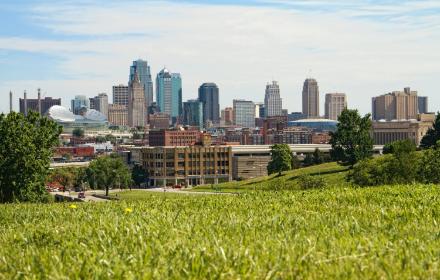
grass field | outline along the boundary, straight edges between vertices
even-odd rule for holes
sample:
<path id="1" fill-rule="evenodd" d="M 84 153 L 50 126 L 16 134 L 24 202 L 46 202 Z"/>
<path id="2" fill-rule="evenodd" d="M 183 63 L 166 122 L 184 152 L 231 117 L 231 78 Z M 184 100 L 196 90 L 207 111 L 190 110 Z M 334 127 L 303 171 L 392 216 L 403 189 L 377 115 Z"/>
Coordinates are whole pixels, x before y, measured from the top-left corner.
<path id="1" fill-rule="evenodd" d="M 300 175 L 320 176 L 327 182 L 328 186 L 338 186 L 340 187 L 349 186 L 345 179 L 348 171 L 348 167 L 341 166 L 334 162 L 323 164 L 294 170 L 283 173 L 282 176 L 278 176 L 278 174 L 241 181 L 236 181 L 218 184 L 216 185 L 206 185 L 195 187 L 189 191 L 227 192 L 244 192 L 252 190 L 299 190 L 298 179 Z"/>
<path id="2" fill-rule="evenodd" d="M 338 187 L 307 191 L 277 191 L 250 192 L 237 195 L 177 195 L 130 192 L 120 194 L 122 201 L 103 203 L 62 204 L 37 205 L 33 204 L 0 205 L 0 279 L 61 279 L 137 279 L 141 278 L 244 279 L 326 279 L 330 278 L 407 279 L 411 278 L 436 279 L 440 278 L 440 189 L 436 186 L 396 186 L 361 189 Z"/>

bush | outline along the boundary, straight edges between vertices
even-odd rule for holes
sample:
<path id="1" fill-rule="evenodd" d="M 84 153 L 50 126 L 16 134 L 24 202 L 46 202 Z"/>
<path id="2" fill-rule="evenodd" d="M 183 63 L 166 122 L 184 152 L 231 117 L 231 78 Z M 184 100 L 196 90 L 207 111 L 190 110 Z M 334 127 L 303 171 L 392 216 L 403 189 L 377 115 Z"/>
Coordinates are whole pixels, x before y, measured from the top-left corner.
<path id="1" fill-rule="evenodd" d="M 326 182 L 324 181 L 323 177 L 319 176 L 301 175 L 298 179 L 298 183 L 300 188 L 304 190 L 309 189 L 315 189 L 322 188 L 326 186 Z"/>
<path id="2" fill-rule="evenodd" d="M 389 167 L 391 160 L 392 156 L 386 155 L 378 158 L 364 160 L 355 165 L 352 171 L 349 175 L 348 180 L 360 186 L 374 186 L 387 184 L 391 181 L 389 177 L 390 176 Z"/>
<path id="3" fill-rule="evenodd" d="M 424 151 L 421 157 L 419 166 L 418 171 L 418 179 L 420 182 L 427 183 L 440 184 L 440 148 L 431 149 Z"/>

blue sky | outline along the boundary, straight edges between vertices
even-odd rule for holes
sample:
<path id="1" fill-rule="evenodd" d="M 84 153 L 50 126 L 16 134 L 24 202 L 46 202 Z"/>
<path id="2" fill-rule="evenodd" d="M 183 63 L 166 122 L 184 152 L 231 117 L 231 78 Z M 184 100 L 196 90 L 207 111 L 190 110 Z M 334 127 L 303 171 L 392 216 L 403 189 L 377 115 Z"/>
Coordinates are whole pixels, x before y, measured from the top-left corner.
<path id="1" fill-rule="evenodd" d="M 164 66 L 182 74 L 184 99 L 195 98 L 200 83 L 214 81 L 220 86 L 222 107 L 231 105 L 233 97 L 263 101 L 265 84 L 273 79 L 279 80 L 284 107 L 292 111 L 300 111 L 302 83 L 307 76 L 314 76 L 319 82 L 322 104 L 326 92 L 344 92 L 348 95 L 350 107 L 357 107 L 364 113 L 370 112 L 370 100 L 372 96 L 409 86 L 430 98 L 430 110 L 440 110 L 440 97 L 437 82 L 440 72 L 440 1 L 425 0 L 409 1 L 302 0 L 298 1 L 278 0 L 232 1 L 61 1 L 42 0 L 38 1 L 2 0 L 0 4 L 0 93 L 3 97 L 0 103 L 0 111 L 8 111 L 7 95 L 11 89 L 17 98 L 26 89 L 32 97 L 40 87 L 47 96 L 61 96 L 66 107 L 75 94 L 95 95 L 101 92 L 110 93 L 113 84 L 127 83 L 129 66 L 132 60 L 140 58 L 149 60 L 154 75 Z"/>

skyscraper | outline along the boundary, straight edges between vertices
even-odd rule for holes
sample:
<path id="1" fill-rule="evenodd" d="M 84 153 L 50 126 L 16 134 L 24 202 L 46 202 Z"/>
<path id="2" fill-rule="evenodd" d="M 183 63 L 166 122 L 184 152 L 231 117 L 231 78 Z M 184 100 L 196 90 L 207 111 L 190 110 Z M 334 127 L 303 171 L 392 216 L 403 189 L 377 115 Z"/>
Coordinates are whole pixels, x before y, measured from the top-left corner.
<path id="1" fill-rule="evenodd" d="M 326 93 L 325 104 L 325 118 L 333 120 L 338 120 L 339 115 L 341 114 L 343 110 L 347 107 L 347 103 L 346 96 L 344 93 L 328 93 L 327 95 Z"/>
<path id="2" fill-rule="evenodd" d="M 196 126 L 200 128 L 198 129 L 203 129 L 204 124 L 203 117 L 203 103 L 198 100 L 189 100 L 183 103 L 183 120 L 184 124 L 192 126 Z"/>
<path id="3" fill-rule="evenodd" d="M 232 125 L 234 121 L 233 112 L 233 108 L 231 107 L 226 107 L 222 112 L 221 118 L 224 125 Z"/>
<path id="4" fill-rule="evenodd" d="M 319 110 L 319 89 L 318 84 L 316 80 L 311 78 L 309 78 L 304 81 L 302 96 L 302 103 L 303 113 L 306 118 L 318 118 L 320 117 Z"/>
<path id="5" fill-rule="evenodd" d="M 266 86 L 265 95 L 264 107 L 265 105 L 265 117 L 280 116 L 282 115 L 282 100 L 280 96 L 280 89 L 277 81 L 272 81 L 271 85 L 269 82 Z"/>
<path id="6" fill-rule="evenodd" d="M 114 104 L 109 104 L 108 119 L 109 122 L 114 125 L 123 126 L 127 126 L 128 124 L 128 110 L 126 105 Z"/>
<path id="7" fill-rule="evenodd" d="M 144 91 L 144 84 L 140 81 L 139 77 L 136 71 L 133 76 L 133 79 L 129 81 L 129 85 L 128 108 L 128 125 L 131 127 L 144 127 L 146 123 L 146 107 Z"/>
<path id="8" fill-rule="evenodd" d="M 113 86 L 112 90 L 113 96 L 113 104 L 119 105 L 123 105 L 128 106 L 128 86 L 120 84 L 121 85 L 117 85 Z"/>
<path id="9" fill-rule="evenodd" d="M 108 97 L 106 93 L 100 93 L 99 95 L 94 97 L 94 109 L 100 112 L 108 118 Z"/>
<path id="10" fill-rule="evenodd" d="M 153 85 L 150 67 L 148 64 L 148 62 L 144 60 L 139 59 L 135 61 L 134 60 L 132 65 L 130 68 L 130 74 L 129 81 L 133 81 L 135 79 L 134 76 L 136 72 L 139 77 L 141 83 L 143 84 L 144 88 L 144 97 L 145 107 L 148 108 L 153 101 Z"/>
<path id="11" fill-rule="evenodd" d="M 176 123 L 178 118 L 182 116 L 182 83 L 180 74 L 176 73 L 170 73 L 168 69 L 164 68 L 157 74 L 156 81 L 156 101 L 159 108 L 160 112 L 165 113 L 170 115 L 173 120 L 173 123 Z"/>
<path id="12" fill-rule="evenodd" d="M 406 87 L 403 92 L 401 91 L 394 91 L 390 93 L 372 98 L 372 104 L 373 120 L 389 120 L 387 121 L 396 120 L 402 120 L 417 119 L 418 110 L 419 110 L 418 104 L 418 100 L 417 91 L 411 91 L 409 87 Z"/>
<path id="13" fill-rule="evenodd" d="M 218 124 L 220 121 L 219 93 L 219 87 L 214 83 L 203 83 L 199 88 L 198 93 L 198 97 L 199 101 L 203 103 L 203 122 L 206 123 L 210 121 L 214 124 Z"/>
<path id="14" fill-rule="evenodd" d="M 233 105 L 234 119 L 235 125 L 247 128 L 251 128 L 255 127 L 255 106 L 253 102 L 251 101 L 234 99 L 233 101 Z"/>
<path id="15" fill-rule="evenodd" d="M 426 96 L 419 96 L 418 99 L 418 110 L 419 114 L 425 114 L 429 112 L 428 105 L 428 97 Z"/>
<path id="16" fill-rule="evenodd" d="M 57 105 L 61 105 L 61 98 L 56 99 L 51 97 L 46 97 L 43 99 L 31 99 L 27 98 L 26 92 L 24 98 L 19 98 L 19 107 L 20 113 L 27 115 L 28 112 L 32 110 L 33 111 L 37 112 L 40 110 L 42 114 L 45 114 L 50 107 Z"/>
<path id="17" fill-rule="evenodd" d="M 79 115 L 82 108 L 89 109 L 90 107 L 90 103 L 88 98 L 84 95 L 76 95 L 74 99 L 72 100 L 71 101 L 71 110 L 75 115 Z"/>

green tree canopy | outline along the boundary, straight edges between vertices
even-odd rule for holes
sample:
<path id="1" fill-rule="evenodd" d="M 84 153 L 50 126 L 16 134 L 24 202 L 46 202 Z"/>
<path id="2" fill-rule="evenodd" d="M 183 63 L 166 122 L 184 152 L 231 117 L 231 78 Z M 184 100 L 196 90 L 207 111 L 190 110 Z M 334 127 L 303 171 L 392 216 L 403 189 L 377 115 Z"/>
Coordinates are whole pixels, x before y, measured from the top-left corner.
<path id="1" fill-rule="evenodd" d="M 313 154 L 313 163 L 317 165 L 320 164 L 324 163 L 325 160 L 323 155 L 321 151 L 317 148 L 316 148 Z"/>
<path id="2" fill-rule="evenodd" d="M 134 183 L 136 186 L 140 186 L 143 182 L 144 184 L 148 178 L 148 176 L 147 172 L 143 169 L 141 165 L 136 164 L 133 168 L 132 171 L 132 179 Z"/>
<path id="3" fill-rule="evenodd" d="M 432 148 L 430 147 L 435 147 L 437 143 L 440 139 L 440 113 L 437 113 L 436 118 L 434 122 L 433 127 L 429 129 L 426 135 L 422 138 L 420 146 L 425 149 Z"/>
<path id="4" fill-rule="evenodd" d="M 83 129 L 79 128 L 76 128 L 72 131 L 72 135 L 76 137 L 80 138 L 84 137 L 85 134 Z"/>
<path id="5" fill-rule="evenodd" d="M 109 189 L 110 187 L 127 188 L 132 182 L 131 173 L 127 165 L 123 162 L 121 158 L 111 155 L 113 156 L 104 156 L 92 161 L 86 171 L 90 187 L 97 189 L 106 189 L 106 194 L 108 197 Z"/>
<path id="6" fill-rule="evenodd" d="M 370 115 L 368 114 L 363 117 L 360 116 L 357 110 L 353 110 L 345 109 L 341 114 L 338 120 L 337 130 L 331 134 L 331 141 L 332 149 L 331 154 L 333 159 L 342 163 L 352 166 L 361 160 L 370 157 L 372 154 L 373 144 L 373 140 L 371 137 L 370 132 L 372 124 L 370 119 Z"/>
<path id="7" fill-rule="evenodd" d="M 41 117 L 38 113 L 31 112 L 26 116 L 20 113 L 13 112 L 7 115 L 1 114 L 0 117 L 0 201 L 4 203 L 17 201 L 24 202 L 38 202 L 47 200 L 48 195 L 45 189 L 45 184 L 49 173 L 50 161 L 53 152 L 53 148 L 59 143 L 58 138 L 63 129 L 53 121 L 45 117 Z"/>
<path id="8" fill-rule="evenodd" d="M 286 144 L 276 144 L 272 146 L 271 147 L 271 160 L 268 165 L 267 169 L 269 174 L 271 174 L 278 173 L 280 176 L 283 171 L 287 171 L 292 169 L 293 156 L 289 146 Z"/>

